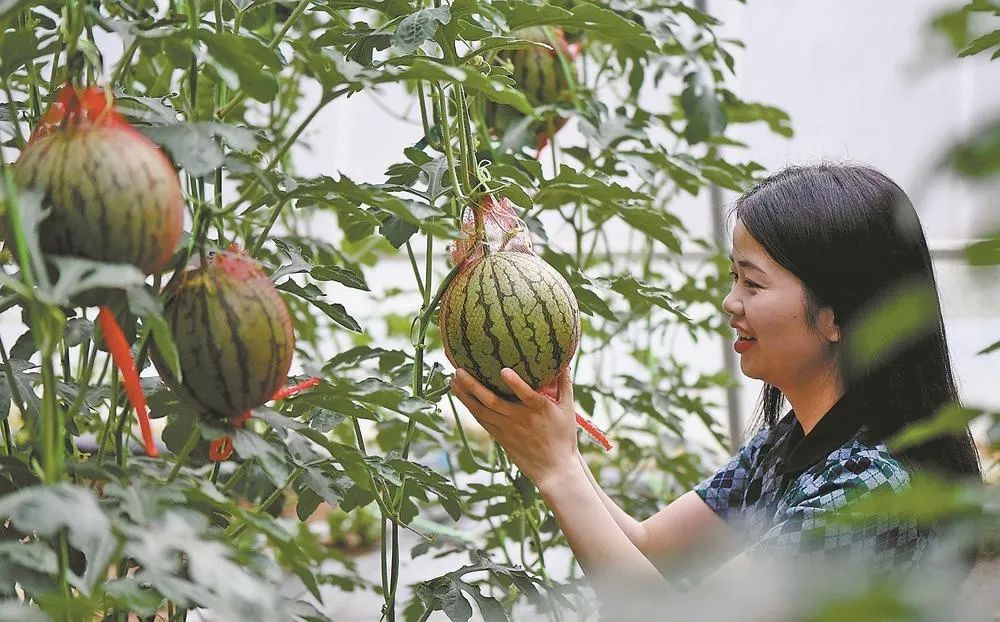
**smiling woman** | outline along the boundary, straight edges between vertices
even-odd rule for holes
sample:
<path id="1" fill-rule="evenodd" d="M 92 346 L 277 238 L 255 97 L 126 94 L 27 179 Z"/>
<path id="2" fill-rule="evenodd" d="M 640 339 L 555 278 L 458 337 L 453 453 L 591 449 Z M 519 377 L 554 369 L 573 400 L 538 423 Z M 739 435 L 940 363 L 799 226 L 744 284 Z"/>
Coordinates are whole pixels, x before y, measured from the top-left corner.
<path id="1" fill-rule="evenodd" d="M 542 492 L 583 569 L 592 579 L 641 579 L 656 587 L 668 569 L 697 551 L 722 548 L 727 558 L 742 553 L 741 561 L 767 558 L 811 562 L 844 561 L 880 572 L 905 573 L 924 559 L 936 534 L 893 514 L 866 516 L 850 522 L 829 520 L 859 498 L 881 489 L 896 491 L 907 488 L 914 473 L 927 470 L 951 478 L 980 479 L 978 459 L 969 433 L 940 437 L 895 455 L 884 442 L 907 424 L 927 419 L 945 404 L 959 401 L 951 370 L 931 259 L 915 210 L 904 192 L 882 173 L 863 166 L 821 165 L 786 169 L 763 180 L 736 201 L 732 254 L 733 287 L 722 304 L 738 337 L 734 344 L 744 375 L 764 381 L 757 434 L 722 469 L 642 523 L 630 517 L 608 497 L 581 462 L 575 441 L 572 383 L 566 373 L 559 378 L 559 402 L 547 400 L 508 369 L 502 376 L 520 402 L 505 401 L 463 372 L 456 375 L 453 390 Z M 901 341 L 858 345 L 865 321 L 897 293 L 917 288 L 928 294 L 927 321 Z M 780 417 L 785 399 L 792 409 Z"/>

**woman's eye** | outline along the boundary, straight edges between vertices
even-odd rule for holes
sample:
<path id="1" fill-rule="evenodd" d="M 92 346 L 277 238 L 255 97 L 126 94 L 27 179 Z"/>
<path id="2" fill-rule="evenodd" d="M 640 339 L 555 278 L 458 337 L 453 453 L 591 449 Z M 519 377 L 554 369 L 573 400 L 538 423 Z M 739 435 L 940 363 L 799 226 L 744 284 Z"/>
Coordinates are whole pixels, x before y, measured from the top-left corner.
<path id="1" fill-rule="evenodd" d="M 760 287 L 754 282 L 747 280 L 743 280 L 745 285 L 749 289 L 756 289 Z M 734 271 L 730 271 L 730 277 L 734 282 L 738 280 L 738 274 Z"/>

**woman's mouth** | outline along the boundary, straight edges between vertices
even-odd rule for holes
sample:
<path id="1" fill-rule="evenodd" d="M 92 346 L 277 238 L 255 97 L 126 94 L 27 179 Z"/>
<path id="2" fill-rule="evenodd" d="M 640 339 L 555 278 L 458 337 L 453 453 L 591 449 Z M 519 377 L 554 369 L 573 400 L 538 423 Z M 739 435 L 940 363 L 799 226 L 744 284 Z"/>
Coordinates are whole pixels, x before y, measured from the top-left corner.
<path id="1" fill-rule="evenodd" d="M 753 347 L 757 340 L 738 331 L 738 338 L 734 344 L 734 349 L 737 353 L 742 354 L 746 352 Z"/>

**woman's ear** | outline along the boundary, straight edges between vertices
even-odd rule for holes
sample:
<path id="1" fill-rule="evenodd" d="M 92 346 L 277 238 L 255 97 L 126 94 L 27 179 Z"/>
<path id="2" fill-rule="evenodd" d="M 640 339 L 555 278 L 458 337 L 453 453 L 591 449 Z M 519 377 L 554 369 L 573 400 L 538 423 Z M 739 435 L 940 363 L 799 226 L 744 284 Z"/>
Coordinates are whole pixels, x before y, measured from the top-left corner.
<path id="1" fill-rule="evenodd" d="M 838 343 L 841 339 L 841 331 L 836 319 L 834 311 L 831 307 L 822 307 L 818 316 L 818 325 L 820 332 L 829 343 Z"/>

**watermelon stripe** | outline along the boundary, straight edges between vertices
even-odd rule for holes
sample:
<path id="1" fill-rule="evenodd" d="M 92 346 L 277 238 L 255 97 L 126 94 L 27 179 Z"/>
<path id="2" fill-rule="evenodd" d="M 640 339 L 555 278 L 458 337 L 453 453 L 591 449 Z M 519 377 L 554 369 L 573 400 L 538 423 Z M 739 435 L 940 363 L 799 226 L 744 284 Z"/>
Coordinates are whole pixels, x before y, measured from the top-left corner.
<path id="1" fill-rule="evenodd" d="M 114 145 L 105 140 L 94 140 L 101 138 L 97 132 L 88 133 L 88 139 L 85 143 L 86 161 L 94 168 L 89 174 L 89 180 L 96 196 L 101 231 L 104 236 L 104 243 L 97 248 L 92 248 L 96 256 L 109 261 L 115 261 L 121 256 L 134 256 L 131 251 L 132 240 L 140 236 L 129 235 L 129 225 L 118 223 L 120 216 L 130 221 L 135 211 L 129 204 L 131 197 L 122 196 L 123 186 L 117 180 L 115 167 L 105 165 L 106 162 L 122 158 L 122 153 L 117 153 Z M 81 207 L 88 211 L 94 207 L 90 205 Z M 96 153 L 91 153 L 90 147 L 94 147 Z M 80 216 L 86 218 L 86 211 Z"/>
<path id="2" fill-rule="evenodd" d="M 202 291 L 200 296 L 196 297 L 195 304 L 200 301 L 202 305 L 202 323 L 201 330 L 208 332 L 204 341 L 209 354 L 208 360 L 199 361 L 198 367 L 207 371 L 212 370 L 215 381 L 208 383 L 208 388 L 204 393 L 200 392 L 195 394 L 200 400 L 209 401 L 214 401 L 213 388 L 221 393 L 224 404 L 233 404 L 233 399 L 222 368 L 224 354 L 220 346 L 219 336 L 215 334 L 208 293 L 217 293 L 214 287 L 207 291 Z M 216 414 L 225 415 L 229 414 L 223 411 Z M 198 331 L 191 334 L 198 335 Z"/>
<path id="3" fill-rule="evenodd" d="M 250 394 L 250 388 L 248 384 L 250 379 L 250 371 L 248 366 L 250 358 L 247 349 L 247 343 L 241 338 L 240 331 L 241 323 L 239 318 L 228 298 L 230 295 L 239 296 L 216 280 L 216 298 L 220 310 L 224 316 L 229 330 L 231 340 L 228 345 L 234 347 L 236 351 L 235 360 L 240 371 L 232 378 L 233 368 L 228 365 L 229 361 L 220 359 L 219 364 L 223 368 L 224 384 L 230 389 L 230 381 L 234 383 L 232 388 L 239 387 L 238 395 L 247 400 Z M 234 405 L 233 401 L 226 399 L 230 405 Z"/>
<path id="4" fill-rule="evenodd" d="M 198 318 L 196 314 L 199 296 L 205 284 L 200 282 L 181 292 L 177 299 L 179 307 L 188 309 L 186 316 L 188 323 L 187 328 L 180 325 L 174 325 L 174 334 L 183 339 L 183 350 L 178 343 L 178 348 L 182 364 L 189 359 L 194 363 L 193 367 L 199 370 L 205 370 L 205 343 L 197 339 L 198 331 L 204 329 L 205 325 L 204 320 Z M 205 401 L 201 397 L 203 392 L 201 383 L 207 378 L 205 373 L 196 374 L 184 373 L 182 385 L 190 395 L 198 398 L 199 403 Z M 220 416 L 215 405 L 202 404 L 202 408 L 207 408 L 212 415 Z M 213 398 L 219 394 L 213 391 L 209 396 Z M 208 360 L 213 360 L 213 356 L 209 355 Z"/>
<path id="5" fill-rule="evenodd" d="M 284 340 L 285 332 L 275 327 L 275 322 L 280 322 L 280 316 L 281 307 L 274 304 L 273 300 L 262 298 L 259 292 L 264 284 L 259 279 L 248 288 L 249 296 L 257 306 L 261 317 L 265 318 L 268 335 L 264 342 L 269 348 L 269 354 L 265 373 L 263 377 L 264 383 L 254 395 L 254 401 L 267 400 L 284 382 L 284 377 L 287 372 L 287 366 L 282 370 L 287 358 L 285 354 L 289 349 Z"/>
<path id="6" fill-rule="evenodd" d="M 255 301 L 266 320 L 266 325 L 269 335 L 264 343 L 268 345 L 270 355 L 267 361 L 267 368 L 264 376 L 265 384 L 262 388 L 261 399 L 267 399 L 285 382 L 282 376 L 286 375 L 287 369 L 283 373 L 281 368 L 285 362 L 285 352 L 289 350 L 284 342 L 284 331 L 279 331 L 275 324 L 281 320 L 277 317 L 280 307 L 276 307 L 273 300 L 269 300 L 260 296 L 257 287 L 252 287 L 249 294 Z"/>
<path id="7" fill-rule="evenodd" d="M 66 170 L 69 159 L 68 155 L 69 145 L 62 141 L 60 154 L 54 158 L 56 165 L 53 170 L 51 191 L 51 198 L 53 199 L 52 212 L 42 223 L 42 234 L 40 242 L 43 251 L 49 251 L 53 245 L 47 242 L 56 219 L 62 220 L 63 216 L 57 212 L 54 205 L 66 205 L 70 198 L 64 193 L 67 189 L 65 184 Z M 64 246 L 70 243 L 67 237 L 69 232 L 63 227 L 57 243 Z"/>
<path id="8" fill-rule="evenodd" d="M 149 272 L 157 270 L 161 265 L 161 255 L 165 252 L 173 253 L 174 248 L 163 249 L 161 242 L 167 229 L 164 222 L 174 209 L 169 202 L 174 198 L 170 188 L 162 188 L 161 177 L 157 175 L 149 167 L 147 163 L 148 155 L 156 156 L 156 152 L 144 152 L 133 167 L 132 174 L 143 181 L 156 203 L 155 209 L 144 210 L 142 222 L 137 225 L 138 230 L 128 232 L 130 236 L 140 241 L 139 248 L 136 257 L 140 258 L 141 265 Z"/>
<path id="9" fill-rule="evenodd" d="M 192 340 L 196 334 L 194 330 L 198 324 L 195 314 L 195 306 L 183 304 L 185 297 L 190 297 L 191 292 L 181 292 L 173 299 L 177 320 L 170 323 L 177 340 L 176 344 L 181 362 L 192 360 L 196 362 L 200 359 L 201 344 Z M 189 395 L 199 395 L 199 388 L 195 382 L 196 374 L 182 373 L 182 385 Z M 180 312 L 183 308 L 189 309 L 185 315 Z M 183 327 L 182 320 L 187 320 L 187 326 Z M 160 375 L 164 375 L 163 370 Z"/>
<path id="10" fill-rule="evenodd" d="M 463 307 L 466 307 L 460 317 L 466 320 L 463 327 L 464 331 L 462 340 L 472 345 L 473 340 L 471 334 L 473 326 L 468 313 L 475 310 L 468 307 L 473 306 L 473 296 L 478 296 L 478 309 L 475 309 L 477 315 L 485 313 L 488 308 L 482 288 L 482 282 L 483 260 L 479 260 L 469 271 L 467 280 L 468 293 L 465 298 Z M 487 316 L 483 316 L 484 323 L 477 327 L 484 335 L 488 337 L 493 348 L 492 352 L 486 352 L 473 345 L 464 353 L 469 357 L 470 367 L 468 371 L 478 378 L 487 376 L 486 372 L 496 365 L 495 357 L 499 355 L 498 349 L 498 343 L 486 324 Z M 485 362 L 479 359 L 476 354 L 485 356 Z"/>
<path id="11" fill-rule="evenodd" d="M 54 148 L 55 142 L 51 139 L 42 141 L 33 149 L 24 151 L 23 162 L 19 160 L 15 168 L 15 177 L 18 181 L 20 186 L 48 191 L 49 184 L 47 179 L 39 183 L 39 178 L 43 172 L 50 173 L 49 161 L 45 156 Z M 24 174 L 27 169 L 27 179 L 20 179 Z"/>
<path id="12" fill-rule="evenodd" d="M 489 263 L 485 258 L 479 262 L 475 276 L 475 283 L 476 287 L 473 291 L 477 294 L 477 298 L 471 299 L 466 303 L 477 310 L 477 318 L 479 309 L 482 313 L 482 333 L 489 341 L 489 352 L 484 349 L 480 351 L 481 357 L 484 362 L 481 366 L 486 372 L 486 377 L 492 380 L 488 383 L 490 388 L 497 392 L 508 393 L 503 382 L 498 380 L 500 371 L 505 364 L 499 336 L 495 330 L 496 324 L 495 300 L 496 294 L 494 285 L 486 281 L 486 269 Z"/>
<path id="13" fill-rule="evenodd" d="M 563 324 L 570 318 L 561 318 L 558 320 L 554 318 L 548 306 L 544 304 L 538 305 L 544 319 L 543 326 L 548 327 L 548 339 L 545 343 L 549 344 L 552 349 L 552 356 L 554 361 L 559 361 L 563 360 L 564 352 L 560 344 L 557 328 L 557 321 Z M 537 282 L 529 282 L 528 286 L 534 295 L 538 296 L 537 300 L 553 300 L 558 309 L 558 298 L 554 293 L 554 288 L 550 279 L 543 279 Z M 544 288 L 549 291 L 540 291 Z M 539 289 L 534 288 L 537 285 Z"/>
<path id="14" fill-rule="evenodd" d="M 516 266 L 511 266 L 508 262 L 504 262 L 502 258 L 497 257 L 490 262 L 499 297 L 497 306 L 504 321 L 508 333 L 519 357 L 519 362 L 515 364 L 520 376 L 522 372 L 528 376 L 527 380 L 530 385 L 537 386 L 541 379 L 536 374 L 531 364 L 530 358 L 521 343 L 521 339 L 531 339 L 534 335 L 528 335 L 526 330 L 519 330 L 514 317 L 509 314 L 503 303 L 504 294 L 501 290 L 500 283 L 500 277 L 505 278 L 511 291 L 507 297 L 513 300 L 515 307 L 521 308 L 524 303 L 520 298 L 518 289 L 511 276 L 503 270 L 498 268 L 505 263 L 511 267 L 517 272 Z M 532 329 L 527 323 L 526 317 L 522 311 L 519 323 L 523 325 L 523 329 Z"/>
<path id="15" fill-rule="evenodd" d="M 531 322 L 532 314 L 544 306 L 538 302 L 543 299 L 533 295 L 533 291 L 530 286 L 531 278 L 530 270 L 526 270 L 502 256 L 498 256 L 495 261 L 506 267 L 505 274 L 513 289 L 515 276 L 524 282 L 516 290 L 516 304 L 521 313 L 521 328 L 513 327 L 510 332 L 512 340 L 522 353 L 522 368 L 529 384 L 536 387 L 545 379 L 545 361 L 543 349 L 543 342 L 538 332 L 538 327 Z"/>
<path id="16" fill-rule="evenodd" d="M 452 315 L 457 318 L 460 337 L 462 345 L 460 360 L 460 365 L 465 367 L 469 372 L 477 377 L 481 377 L 478 363 L 475 359 L 475 352 L 469 332 L 471 327 L 466 306 L 468 297 L 456 296 L 455 301 L 459 306 Z M 457 278 L 454 283 L 458 286 L 455 291 L 465 291 L 470 285 L 475 269 L 475 265 Z"/>

